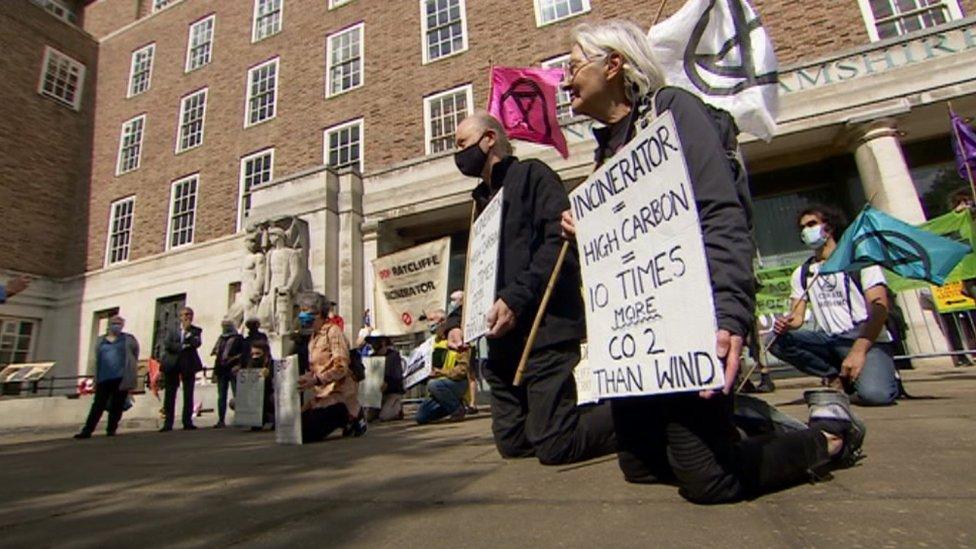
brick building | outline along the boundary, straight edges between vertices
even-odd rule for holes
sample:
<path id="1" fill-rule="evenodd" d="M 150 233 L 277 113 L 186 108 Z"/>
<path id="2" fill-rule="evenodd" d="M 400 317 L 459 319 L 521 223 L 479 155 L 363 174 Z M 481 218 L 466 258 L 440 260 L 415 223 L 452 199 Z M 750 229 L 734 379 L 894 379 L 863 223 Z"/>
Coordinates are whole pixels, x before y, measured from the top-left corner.
<path id="1" fill-rule="evenodd" d="M 1 317 L 36 327 L 27 358 L 59 360 L 59 373 L 86 372 L 89 345 L 109 314 L 120 309 L 148 355 L 163 313 L 184 302 L 195 307 L 209 345 L 238 288 L 243 250 L 241 229 L 250 221 L 298 214 L 310 225 L 313 286 L 338 300 L 351 334 L 359 328 L 360 312 L 370 304 L 370 259 L 434 238 L 452 235 L 452 279 L 458 280 L 465 249 L 471 181 L 458 174 L 450 157 L 453 126 L 462 115 L 486 103 L 491 63 L 519 66 L 557 63 L 568 52 L 567 31 L 581 21 L 626 17 L 648 27 L 659 7 L 659 0 L 104 0 L 71 3 L 64 0 L 11 0 L 0 5 L 4 39 L 16 43 L 20 74 L 2 83 L 6 151 L 2 184 L 6 194 L 25 177 L 38 187 L 22 205 L 4 200 L 4 226 L 21 247 L 0 250 L 0 268 L 43 277 L 19 303 L 0 305 Z M 754 0 L 781 60 L 782 106 L 778 136 L 769 144 L 743 137 L 743 149 L 753 177 L 760 250 L 770 262 L 794 260 L 799 250 L 791 223 L 794 209 L 810 199 L 831 198 L 855 212 L 869 196 L 876 205 L 912 221 L 935 214 L 924 198 L 943 179 L 950 159 L 944 101 L 951 99 L 961 113 L 976 113 L 972 67 L 976 54 L 976 0 L 920 0 L 906 3 L 851 0 L 824 3 Z M 566 161 L 542 147 L 519 143 L 515 154 L 544 158 L 572 185 L 592 171 L 590 123 L 565 111 L 563 122 L 572 155 Z M 37 87 L 42 55 L 53 43 L 86 67 L 78 106 L 57 103 Z M 57 344 L 45 342 L 54 316 L 68 323 Z M 48 231 L 33 228 L 53 212 L 58 215 Z M 16 129 L 30 111 L 30 131 Z M 669 0 L 664 14 L 677 10 L 682 2 Z M 38 152 L 63 149 L 36 162 Z M 16 32 L 17 28 L 39 28 L 45 32 Z"/>

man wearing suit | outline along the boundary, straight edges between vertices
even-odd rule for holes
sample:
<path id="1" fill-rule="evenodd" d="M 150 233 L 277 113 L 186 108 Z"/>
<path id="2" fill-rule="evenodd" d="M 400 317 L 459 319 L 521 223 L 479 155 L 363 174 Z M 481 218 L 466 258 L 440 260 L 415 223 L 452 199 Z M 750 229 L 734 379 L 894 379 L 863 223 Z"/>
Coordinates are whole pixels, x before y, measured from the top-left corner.
<path id="1" fill-rule="evenodd" d="M 165 342 L 165 352 L 162 365 L 165 378 L 165 397 L 164 401 L 165 417 L 164 425 L 160 432 L 172 431 L 174 421 L 176 394 L 182 379 L 183 395 L 182 423 L 185 430 L 195 430 L 192 420 L 193 410 L 193 396 L 196 373 L 204 369 L 197 351 L 201 344 L 202 329 L 192 324 L 193 310 L 185 306 L 180 312 L 180 324 L 178 328 L 168 332 Z"/>

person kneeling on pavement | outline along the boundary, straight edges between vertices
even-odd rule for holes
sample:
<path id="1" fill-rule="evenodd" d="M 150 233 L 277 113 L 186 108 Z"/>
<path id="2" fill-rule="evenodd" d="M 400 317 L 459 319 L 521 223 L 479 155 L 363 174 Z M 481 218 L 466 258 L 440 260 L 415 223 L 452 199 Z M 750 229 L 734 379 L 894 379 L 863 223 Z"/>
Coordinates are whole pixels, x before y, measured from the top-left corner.
<path id="1" fill-rule="evenodd" d="M 465 415 L 465 408 L 463 399 L 467 391 L 467 353 L 460 353 L 449 348 L 445 333 L 439 328 L 435 338 L 432 361 L 432 371 L 427 384 L 427 388 L 429 395 L 421 404 L 416 414 L 415 419 L 418 424 L 426 424 L 449 416 L 454 420 L 461 420 Z"/>
<path id="2" fill-rule="evenodd" d="M 807 374 L 821 377 L 825 385 L 851 393 L 853 402 L 862 405 L 892 405 L 900 393 L 898 380 L 890 346 L 893 337 L 885 327 L 890 305 L 883 270 L 877 266 L 870 266 L 855 274 L 839 273 L 820 275 L 818 270 L 833 252 L 846 224 L 842 212 L 830 206 L 816 205 L 803 210 L 797 218 L 801 240 L 816 253 L 793 272 L 791 286 L 791 315 L 777 319 L 774 326 L 775 338 L 769 349 L 772 354 Z M 812 309 L 816 330 L 802 330 L 808 302 Z"/>
<path id="3" fill-rule="evenodd" d="M 349 349 L 343 332 L 329 317 L 330 302 L 321 293 L 301 298 L 315 300 L 312 304 L 302 303 L 302 307 L 310 304 L 317 313 L 313 323 L 313 334 L 309 344 L 309 371 L 298 378 L 298 390 L 311 392 L 311 398 L 307 398 L 302 408 L 301 419 L 303 442 L 314 442 L 323 440 L 337 429 L 343 429 L 343 435 L 361 436 L 365 434 L 367 425 L 358 401 L 358 385 L 349 367 L 350 362 Z"/>
<path id="4" fill-rule="evenodd" d="M 260 370 L 260 374 L 264 382 L 263 416 L 263 428 L 273 430 L 275 426 L 274 392 L 273 381 L 273 356 L 272 358 L 269 342 L 260 340 L 253 342 L 250 346 L 250 355 L 247 368 Z M 252 427 L 251 431 L 257 431 L 262 430 L 262 427 Z"/>
<path id="5" fill-rule="evenodd" d="M 365 338 L 374 350 L 372 356 L 384 358 L 384 379 L 382 387 L 382 408 L 371 408 L 367 410 L 367 420 L 391 421 L 403 418 L 403 397 L 405 393 L 403 382 L 402 358 L 397 350 L 393 345 L 390 338 L 375 331 Z"/>

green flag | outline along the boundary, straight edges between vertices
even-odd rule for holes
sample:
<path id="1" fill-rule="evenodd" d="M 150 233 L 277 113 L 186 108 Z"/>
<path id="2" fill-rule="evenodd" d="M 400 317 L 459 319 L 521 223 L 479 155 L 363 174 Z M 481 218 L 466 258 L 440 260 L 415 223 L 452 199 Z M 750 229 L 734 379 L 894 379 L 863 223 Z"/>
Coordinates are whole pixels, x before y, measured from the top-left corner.
<path id="1" fill-rule="evenodd" d="M 917 227 L 931 233 L 949 238 L 970 246 L 976 251 L 976 232 L 974 229 L 972 217 L 968 209 L 960 212 L 950 212 L 919 225 Z M 972 252 L 966 255 L 963 259 L 949 274 L 946 278 L 946 282 L 953 282 L 972 278 L 976 278 L 976 252 Z M 930 286 L 924 281 L 906 279 L 886 270 L 885 273 L 889 286 L 893 291 L 898 292 L 910 289 L 923 288 Z"/>

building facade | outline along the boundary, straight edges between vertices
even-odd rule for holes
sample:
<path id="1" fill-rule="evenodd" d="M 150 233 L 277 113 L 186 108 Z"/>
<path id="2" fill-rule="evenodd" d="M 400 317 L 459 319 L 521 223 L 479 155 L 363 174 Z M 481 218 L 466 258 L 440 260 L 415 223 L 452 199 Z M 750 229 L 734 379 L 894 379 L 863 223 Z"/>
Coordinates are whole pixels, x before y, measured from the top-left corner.
<path id="1" fill-rule="evenodd" d="M 80 127 L 57 127 L 81 153 L 78 166 L 31 175 L 48 191 L 60 184 L 54 171 L 85 174 L 74 193 L 75 216 L 52 204 L 28 204 L 17 211 L 55 215 L 62 240 L 0 254 L 0 268 L 42 276 L 20 304 L 0 305 L 3 318 L 37 321 L 28 359 L 57 359 L 59 375 L 87 372 L 89 345 L 110 314 L 121 312 L 149 355 L 153 340 L 178 306 L 195 308 L 208 348 L 240 287 L 244 228 L 255 221 L 296 214 L 309 223 L 312 284 L 338 302 L 350 335 L 356 332 L 371 301 L 371 259 L 442 236 L 452 236 L 452 281 L 460 281 L 473 181 L 458 174 L 451 157 L 454 127 L 463 116 L 487 102 L 489 66 L 557 65 L 568 51 L 568 31 L 577 23 L 623 16 L 649 27 L 661 3 L 655 0 L 105 0 L 74 4 L 13 0 L 1 8 L 22 25 L 54 26 L 88 44 L 92 57 L 82 55 L 88 87 L 80 98 Z M 973 65 L 976 49 L 976 0 L 844 1 L 812 4 L 779 0 L 753 2 L 775 44 L 781 67 L 781 110 L 777 137 L 769 144 L 743 136 L 743 150 L 752 178 L 759 248 L 767 263 L 794 261 L 801 250 L 793 225 L 794 212 L 812 199 L 838 202 L 853 213 L 866 201 L 913 223 L 938 213 L 940 188 L 964 183 L 950 180 L 946 101 L 962 113 L 976 113 Z M 565 104 L 560 111 L 571 154 L 568 160 L 536 145 L 518 143 L 515 154 L 543 158 L 572 186 L 592 170 L 591 122 L 575 117 Z M 19 84 L 4 81 L 4 95 L 47 106 L 50 98 L 37 88 L 39 60 Z M 45 55 L 43 40 L 23 44 L 24 59 Z M 73 22 L 56 16 L 57 6 L 72 8 Z M 914 303 L 905 304 L 923 325 L 926 316 Z M 21 151 L 17 166 L 30 166 L 31 151 Z M 4 173 L 4 189 L 13 189 L 15 176 Z M 664 14 L 677 10 L 682 2 L 669 0 Z M 43 339 L 49 330 L 61 334 L 57 343 Z M 931 343 L 915 342 L 916 350 L 934 350 Z M 55 250 L 53 259 L 38 250 Z"/>

